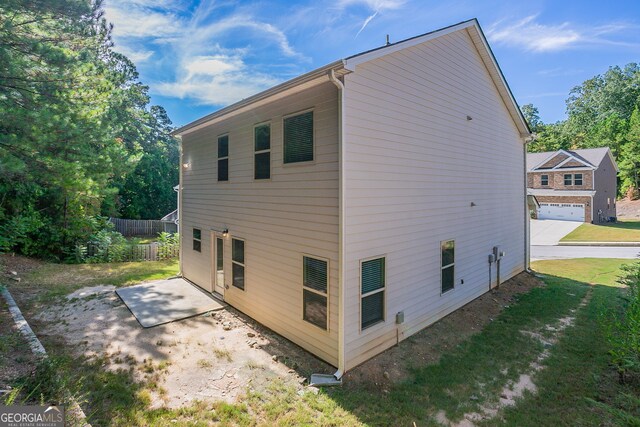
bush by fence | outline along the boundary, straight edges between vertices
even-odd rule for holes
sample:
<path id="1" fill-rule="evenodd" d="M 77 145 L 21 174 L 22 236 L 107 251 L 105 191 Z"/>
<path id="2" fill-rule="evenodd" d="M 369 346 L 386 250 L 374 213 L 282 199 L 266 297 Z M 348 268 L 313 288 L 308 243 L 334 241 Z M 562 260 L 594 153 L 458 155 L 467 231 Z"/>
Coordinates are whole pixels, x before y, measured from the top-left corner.
<path id="1" fill-rule="evenodd" d="M 140 244 L 135 241 L 129 241 L 123 237 L 120 233 L 112 231 L 106 231 L 96 234 L 95 239 L 85 245 L 78 245 L 76 249 L 76 257 L 78 262 L 96 263 L 111 262 L 152 261 L 158 261 L 177 257 L 179 254 L 179 238 L 177 234 L 172 234 L 163 232 L 158 236 L 158 241 L 146 244 Z"/>

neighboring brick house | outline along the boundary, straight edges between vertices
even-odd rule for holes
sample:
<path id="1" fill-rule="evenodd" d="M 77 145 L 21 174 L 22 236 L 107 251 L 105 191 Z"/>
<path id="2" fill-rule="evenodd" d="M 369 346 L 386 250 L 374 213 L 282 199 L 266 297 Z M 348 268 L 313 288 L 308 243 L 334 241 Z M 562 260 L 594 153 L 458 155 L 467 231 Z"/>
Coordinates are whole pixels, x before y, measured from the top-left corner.
<path id="1" fill-rule="evenodd" d="M 550 219 L 580 221 L 595 223 L 604 222 L 611 217 L 616 217 L 617 173 L 619 169 L 608 146 L 600 148 L 572 150 L 559 150 L 555 152 L 527 153 L 527 180 L 528 194 L 535 196 L 540 204 L 537 214 L 539 219 Z"/>

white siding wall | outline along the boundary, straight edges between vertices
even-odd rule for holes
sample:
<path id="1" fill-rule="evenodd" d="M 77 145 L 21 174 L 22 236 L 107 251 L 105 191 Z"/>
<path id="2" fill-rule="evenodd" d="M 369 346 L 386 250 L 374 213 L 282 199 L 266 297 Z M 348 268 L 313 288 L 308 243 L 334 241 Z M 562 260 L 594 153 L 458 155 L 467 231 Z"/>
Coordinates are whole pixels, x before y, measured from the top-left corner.
<path id="1" fill-rule="evenodd" d="M 479 55 L 466 31 L 460 31 L 408 49 L 402 50 L 358 66 L 353 74 L 346 75 L 345 180 L 346 212 L 346 273 L 345 337 L 346 369 L 351 368 L 394 344 L 398 335 L 401 340 L 489 290 L 489 267 L 487 258 L 495 244 L 507 253 L 501 264 L 502 282 L 524 269 L 524 165 L 523 142 Z M 360 331 L 359 260 L 386 254 L 387 281 L 385 322 Z M 440 240 L 456 239 L 455 289 L 441 296 L 440 290 Z M 405 323 L 396 329 L 395 313 L 405 312 Z M 492 273 L 495 285 L 495 266 Z"/>
<path id="2" fill-rule="evenodd" d="M 225 281 L 228 286 L 224 299 L 233 306 L 330 363 L 337 365 L 338 261 L 338 101 L 336 87 L 329 82 L 183 136 L 183 161 L 191 164 L 190 170 L 183 170 L 181 226 L 183 237 L 183 275 L 203 288 L 210 288 L 211 254 L 210 229 L 230 229 L 225 244 Z M 304 253 L 330 259 L 329 332 L 325 331 L 302 320 L 302 257 Z M 282 130 L 282 116 L 311 108 L 314 112 L 315 159 L 314 163 L 283 165 Z M 253 181 L 253 125 L 266 121 L 271 122 L 271 181 Z M 245 240 L 246 283 L 244 292 L 231 286 L 231 240 L 234 236 Z M 217 183 L 217 136 L 229 133 L 229 182 Z M 202 254 L 192 251 L 191 236 L 193 226 L 202 229 Z"/>

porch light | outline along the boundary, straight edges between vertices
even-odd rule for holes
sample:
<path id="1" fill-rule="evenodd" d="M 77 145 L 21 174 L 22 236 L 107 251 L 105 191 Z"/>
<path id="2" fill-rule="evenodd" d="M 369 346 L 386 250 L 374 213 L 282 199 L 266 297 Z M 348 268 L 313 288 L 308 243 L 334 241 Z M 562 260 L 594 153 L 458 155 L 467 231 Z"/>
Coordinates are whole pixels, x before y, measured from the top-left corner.
<path id="1" fill-rule="evenodd" d="M 226 228 L 222 231 L 222 235 L 225 237 L 227 237 L 229 232 L 230 231 Z"/>

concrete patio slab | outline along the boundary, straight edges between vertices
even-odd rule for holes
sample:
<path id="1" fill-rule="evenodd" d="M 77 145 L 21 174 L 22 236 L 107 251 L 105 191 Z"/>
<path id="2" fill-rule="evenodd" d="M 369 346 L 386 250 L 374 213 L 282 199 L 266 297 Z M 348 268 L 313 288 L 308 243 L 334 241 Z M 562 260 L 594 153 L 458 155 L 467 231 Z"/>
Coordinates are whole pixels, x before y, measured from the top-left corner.
<path id="1" fill-rule="evenodd" d="M 222 310 L 227 305 L 214 299 L 214 298 L 182 278 L 167 279 L 119 289 L 115 291 L 143 327 L 147 328 L 187 318 L 211 311 Z"/>
<path id="2" fill-rule="evenodd" d="M 552 245 L 557 245 L 562 238 L 583 224 L 583 222 L 552 220 L 531 220 L 530 226 L 531 246 Z"/>

